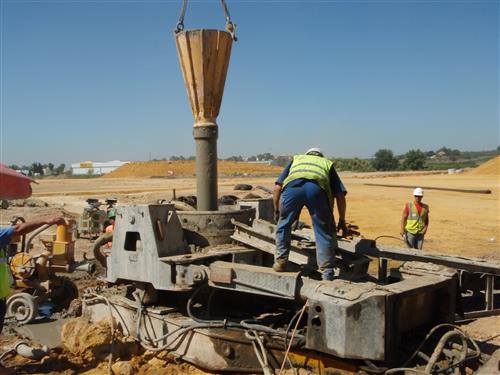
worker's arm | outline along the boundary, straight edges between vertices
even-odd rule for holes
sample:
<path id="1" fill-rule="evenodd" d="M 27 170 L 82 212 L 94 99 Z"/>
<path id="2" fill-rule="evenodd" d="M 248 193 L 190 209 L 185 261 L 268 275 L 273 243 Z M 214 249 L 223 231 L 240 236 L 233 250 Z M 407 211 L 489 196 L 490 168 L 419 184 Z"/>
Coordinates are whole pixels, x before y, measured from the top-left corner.
<path id="1" fill-rule="evenodd" d="M 409 214 L 407 210 L 407 205 L 405 205 L 405 209 L 403 211 L 401 222 L 400 235 L 403 236 L 404 236 L 405 232 L 405 228 L 408 215 Z"/>
<path id="2" fill-rule="evenodd" d="M 335 199 L 337 203 L 337 208 L 339 216 L 339 222 L 345 222 L 346 213 L 346 209 L 347 207 L 345 194 L 344 192 L 340 192 L 336 194 L 335 195 Z"/>
<path id="3" fill-rule="evenodd" d="M 15 225 L 12 235 L 14 237 L 19 237 L 23 235 L 31 232 L 45 225 L 64 224 L 66 220 L 62 217 L 56 217 L 48 219 L 41 219 Z"/>
<path id="4" fill-rule="evenodd" d="M 292 163 L 293 162 L 289 162 L 288 164 L 281 173 L 277 180 L 276 180 L 273 192 L 274 219 L 275 219 L 276 224 L 278 222 L 280 214 L 280 199 L 283 188 L 283 184 L 289 173 Z"/>
<path id="5" fill-rule="evenodd" d="M 424 225 L 423 234 L 425 235 L 427 231 L 429 224 L 429 214 L 428 211 L 424 221 Z"/>
<path id="6" fill-rule="evenodd" d="M 282 190 L 282 186 L 280 184 L 276 183 L 274 187 L 273 194 L 273 196 L 274 216 L 276 223 L 279 219 L 280 205 L 279 207 L 280 198 Z"/>

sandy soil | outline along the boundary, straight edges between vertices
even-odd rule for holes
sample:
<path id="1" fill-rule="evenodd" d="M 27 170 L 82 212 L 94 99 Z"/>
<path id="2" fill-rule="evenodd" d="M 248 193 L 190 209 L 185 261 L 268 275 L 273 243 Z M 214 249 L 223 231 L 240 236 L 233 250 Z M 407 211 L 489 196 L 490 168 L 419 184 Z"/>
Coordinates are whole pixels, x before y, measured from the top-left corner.
<path id="1" fill-rule="evenodd" d="M 404 203 L 411 199 L 412 188 L 367 186 L 366 183 L 379 183 L 397 185 L 485 189 L 491 190 L 492 194 L 478 194 L 441 191 L 428 189 L 425 193 L 425 202 L 430 205 L 430 227 L 424 246 L 424 251 L 486 258 L 500 260 L 500 237 L 499 208 L 500 180 L 498 174 L 463 173 L 459 174 L 411 174 L 400 173 L 396 176 L 388 174 L 364 174 L 342 173 L 341 177 L 348 190 L 348 222 L 358 225 L 361 233 L 365 238 L 377 238 L 381 236 L 392 236 L 396 238 L 381 237 L 377 240 L 382 244 L 402 246 L 399 236 L 400 219 Z M 6 224 L 14 216 L 22 216 L 29 220 L 41 216 L 50 216 L 60 212 L 73 218 L 80 215 L 85 205 L 85 199 L 92 197 L 102 199 L 112 196 L 118 198 L 118 205 L 153 203 L 160 199 L 172 199 L 174 188 L 176 196 L 195 194 L 195 179 L 191 177 L 181 178 L 108 178 L 86 179 L 45 179 L 33 186 L 33 197 L 41 207 L 11 207 L 6 210 L 0 210 L 0 224 Z M 219 179 L 219 195 L 230 194 L 243 196 L 249 193 L 233 191 L 234 184 L 242 183 L 273 188 L 275 176 L 233 178 L 225 177 Z M 488 338 L 496 334 L 500 325 L 500 316 L 476 321 L 467 328 L 468 332 L 479 339 Z M 149 367 L 152 371 L 143 373 L 161 373 L 154 370 L 165 366 L 169 361 L 141 356 L 140 363 L 134 363 L 142 369 Z M 77 260 L 86 252 L 91 255 L 92 241 L 78 239 L 76 245 Z M 168 373 L 185 373 L 202 374 L 197 369 L 185 365 L 173 364 Z M 107 373 L 107 362 L 101 362 L 97 367 L 90 369 L 87 374 Z M 265 197 L 270 195 L 261 189 L 254 188 L 252 193 Z M 301 219 L 310 222 L 307 212 L 303 212 Z M 500 345 L 500 338 L 491 339 L 492 344 Z M 0 345 L 5 343 L 0 339 Z"/>
<path id="2" fill-rule="evenodd" d="M 403 175 L 394 177 L 370 174 L 370 178 L 359 174 L 341 173 L 341 177 L 348 190 L 347 201 L 348 205 L 347 220 L 359 226 L 361 232 L 364 237 L 373 239 L 383 236 L 399 237 L 401 215 L 404 204 L 412 199 L 412 188 L 381 187 L 364 185 L 367 183 L 471 189 L 490 189 L 492 194 L 463 193 L 434 190 L 426 190 L 424 200 L 430 207 L 430 225 L 424 246 L 425 251 L 500 259 L 500 200 L 500 179 L 498 174 L 487 174 L 483 175 L 468 173 L 457 174 Z M 160 199 L 171 199 L 174 188 L 177 195 L 195 194 L 195 178 L 166 179 L 136 178 L 95 178 L 78 180 L 74 179 L 51 179 L 41 180 L 33 187 L 34 197 L 79 215 L 86 204 L 85 199 L 91 197 L 103 199 L 109 196 L 118 197 L 118 205 L 149 203 L 153 203 Z M 219 195 L 232 194 L 243 196 L 249 192 L 236 192 L 232 189 L 236 183 L 247 183 L 256 186 L 261 185 L 269 188 L 273 187 L 275 177 L 248 177 L 244 178 L 221 178 L 219 182 Z M 378 240 L 380 244 L 401 245 L 401 240 L 383 237 Z M 4 223 L 10 219 L 11 209 L 0 211 L 0 222 Z M 259 189 L 254 189 L 253 193 L 266 197 L 266 192 Z M 305 210 L 300 218 L 307 222 L 311 221 Z"/>

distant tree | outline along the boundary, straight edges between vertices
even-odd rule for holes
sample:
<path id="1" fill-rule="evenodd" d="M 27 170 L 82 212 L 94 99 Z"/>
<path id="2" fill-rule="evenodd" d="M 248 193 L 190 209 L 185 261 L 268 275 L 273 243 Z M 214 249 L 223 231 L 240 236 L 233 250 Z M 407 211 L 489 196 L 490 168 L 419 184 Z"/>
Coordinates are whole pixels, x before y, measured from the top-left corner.
<path id="1" fill-rule="evenodd" d="M 355 158 L 351 159 L 343 158 L 334 158 L 330 160 L 332 160 L 337 171 L 345 171 L 366 172 L 373 171 L 374 169 L 372 162 L 368 160 L 364 159 Z"/>
<path id="2" fill-rule="evenodd" d="M 8 167 L 14 170 L 18 170 L 20 169 L 17 165 L 13 164 L 12 165 L 8 165 Z"/>
<path id="3" fill-rule="evenodd" d="M 426 153 L 424 154 L 428 157 L 434 156 L 435 154 L 435 152 L 431 150 L 431 151 L 424 152 Z"/>
<path id="4" fill-rule="evenodd" d="M 436 154 L 442 154 L 446 156 L 449 156 L 452 150 L 444 146 L 442 147 L 436 151 Z"/>
<path id="5" fill-rule="evenodd" d="M 374 158 L 372 162 L 373 167 L 377 170 L 387 171 L 392 170 L 396 170 L 398 166 L 398 160 L 394 156 L 392 151 L 387 149 L 380 149 L 375 153 Z"/>
<path id="6" fill-rule="evenodd" d="M 461 152 L 457 149 L 453 149 L 452 151 L 451 149 L 449 154 L 450 160 L 454 161 L 458 159 L 461 155 Z"/>
<path id="7" fill-rule="evenodd" d="M 186 158 L 188 159 L 185 160 L 191 161 L 196 160 L 196 157 L 192 155 Z"/>
<path id="8" fill-rule="evenodd" d="M 239 155 L 237 156 L 231 156 L 225 159 L 227 161 L 232 161 L 239 162 L 243 161 L 243 157 Z"/>
<path id="9" fill-rule="evenodd" d="M 184 156 L 180 155 L 178 156 L 172 156 L 170 157 L 170 161 L 182 161 L 186 160 Z"/>
<path id="10" fill-rule="evenodd" d="M 55 169 L 55 174 L 58 175 L 63 174 L 66 166 L 64 165 L 66 164 L 62 163 L 56 168 Z"/>
<path id="11" fill-rule="evenodd" d="M 263 153 L 265 154 L 259 154 L 256 156 L 259 161 L 267 161 L 274 160 L 274 156 L 272 154 L 268 153 Z"/>
<path id="12" fill-rule="evenodd" d="M 251 162 L 256 161 L 257 159 L 257 157 L 255 156 L 249 156 L 247 160 Z"/>
<path id="13" fill-rule="evenodd" d="M 43 167 L 41 163 L 39 163 L 33 162 L 31 168 L 31 172 L 33 175 L 37 174 L 41 176 L 42 175 L 44 174 L 43 169 Z"/>
<path id="14" fill-rule="evenodd" d="M 52 163 L 48 163 L 47 166 L 48 171 L 49 169 L 50 174 L 54 174 L 54 164 Z"/>
<path id="15" fill-rule="evenodd" d="M 415 170 L 420 170 L 424 169 L 426 161 L 426 157 L 424 153 L 419 149 L 414 150 L 412 149 L 407 152 L 404 159 L 403 164 L 404 169 Z"/>

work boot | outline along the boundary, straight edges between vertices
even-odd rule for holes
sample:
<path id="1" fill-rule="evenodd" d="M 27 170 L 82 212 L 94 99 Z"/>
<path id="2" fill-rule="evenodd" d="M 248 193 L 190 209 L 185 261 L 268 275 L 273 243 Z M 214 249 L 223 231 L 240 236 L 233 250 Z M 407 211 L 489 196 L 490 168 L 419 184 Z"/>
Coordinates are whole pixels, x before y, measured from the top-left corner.
<path id="1" fill-rule="evenodd" d="M 284 272 L 287 264 L 287 260 L 285 259 L 277 259 L 274 263 L 272 267 L 274 271 L 279 272 Z"/>

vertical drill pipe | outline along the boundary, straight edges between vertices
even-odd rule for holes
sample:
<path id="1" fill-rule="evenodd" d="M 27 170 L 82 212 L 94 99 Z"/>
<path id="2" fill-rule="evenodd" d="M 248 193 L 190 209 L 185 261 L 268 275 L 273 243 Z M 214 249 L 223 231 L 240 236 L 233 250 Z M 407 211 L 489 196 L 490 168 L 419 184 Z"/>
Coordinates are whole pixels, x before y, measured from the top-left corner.
<path id="1" fill-rule="evenodd" d="M 185 85 L 187 90 L 195 123 L 193 129 L 193 135 L 196 145 L 197 204 L 197 211 L 217 211 L 217 149 L 218 127 L 216 120 L 220 109 L 230 57 L 233 38 L 229 32 L 219 30 L 197 29 L 197 30 L 181 31 L 175 32 L 175 38 Z"/>
<path id="2" fill-rule="evenodd" d="M 208 125 L 195 126 L 193 130 L 193 134 L 196 144 L 196 168 L 197 190 L 197 210 L 202 211 L 217 211 L 217 198 L 218 194 L 217 185 L 217 146 L 218 128 L 216 124 L 206 124 Z"/>

